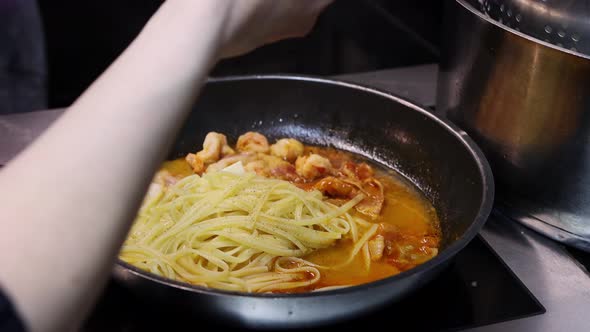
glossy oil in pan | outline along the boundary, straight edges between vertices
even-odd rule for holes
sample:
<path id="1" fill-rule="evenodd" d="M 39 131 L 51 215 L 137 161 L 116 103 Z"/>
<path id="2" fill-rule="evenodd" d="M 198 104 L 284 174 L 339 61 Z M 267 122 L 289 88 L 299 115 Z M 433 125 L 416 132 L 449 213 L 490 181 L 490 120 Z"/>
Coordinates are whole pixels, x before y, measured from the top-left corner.
<path id="1" fill-rule="evenodd" d="M 227 134 L 230 140 L 247 131 L 259 131 L 272 140 L 283 137 L 294 137 L 307 144 L 329 146 L 359 154 L 387 168 L 394 169 L 422 191 L 438 212 L 442 233 L 441 247 L 438 255 L 428 262 L 389 278 L 353 287 L 299 294 L 249 294 L 211 289 L 169 280 L 143 271 L 121 261 L 115 265 L 114 276 L 117 281 L 150 301 L 194 316 L 196 320 L 205 319 L 243 327 L 269 329 L 311 327 L 351 319 L 406 296 L 434 278 L 477 234 L 487 219 L 492 207 L 494 192 L 493 176 L 486 160 L 478 148 L 468 136 L 447 121 L 408 101 L 373 89 L 343 82 L 303 76 L 252 76 L 213 79 L 208 82 L 172 148 L 170 158 L 180 157 L 199 148 L 208 131 L 217 131 Z"/>

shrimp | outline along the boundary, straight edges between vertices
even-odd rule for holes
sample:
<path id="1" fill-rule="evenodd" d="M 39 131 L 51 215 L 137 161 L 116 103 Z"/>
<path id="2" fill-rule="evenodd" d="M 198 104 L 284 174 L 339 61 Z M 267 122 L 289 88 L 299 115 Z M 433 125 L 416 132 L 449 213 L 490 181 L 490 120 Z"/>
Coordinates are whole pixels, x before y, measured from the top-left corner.
<path id="1" fill-rule="evenodd" d="M 239 137 L 236 145 L 236 149 L 241 152 L 252 152 L 269 153 L 269 144 L 267 138 L 261 134 L 257 132 L 247 132 Z"/>
<path id="2" fill-rule="evenodd" d="M 194 172 L 198 174 L 202 174 L 205 171 L 206 167 L 205 163 L 201 160 L 202 159 L 197 158 L 197 155 L 192 153 L 188 153 L 185 158 L 186 162 L 190 165 Z"/>
<path id="3" fill-rule="evenodd" d="M 206 135 L 203 145 L 203 149 L 197 153 L 197 157 L 201 159 L 204 163 L 209 164 L 218 161 L 222 157 L 234 153 L 233 149 L 228 145 L 226 136 L 222 134 L 214 132 L 211 132 Z"/>
<path id="4" fill-rule="evenodd" d="M 358 189 L 355 185 L 346 182 L 340 179 L 330 176 L 329 176 L 322 179 L 315 184 L 313 188 L 317 189 L 324 194 L 333 197 L 350 199 L 358 194 Z"/>
<path id="5" fill-rule="evenodd" d="M 374 178 L 370 178 L 362 182 L 362 192 L 367 195 L 360 203 L 355 206 L 355 209 L 359 212 L 369 217 L 374 220 L 379 216 L 385 200 L 384 195 L 384 190 L 383 186 L 380 181 Z"/>
<path id="6" fill-rule="evenodd" d="M 317 154 L 311 154 L 307 156 L 301 156 L 297 158 L 295 165 L 297 174 L 309 180 L 311 180 L 329 173 L 332 169 L 332 165 L 328 159 Z"/>
<path id="7" fill-rule="evenodd" d="M 274 144 L 270 146 L 270 154 L 292 163 L 300 156 L 304 153 L 304 145 L 296 139 L 290 138 L 284 138 L 279 140 Z"/>
<path id="8" fill-rule="evenodd" d="M 203 143 L 203 149 L 195 154 L 189 153 L 185 159 L 193 169 L 194 172 L 200 174 L 204 172 L 207 166 L 220 160 L 221 158 L 235 153 L 233 149 L 228 145 L 226 136 L 222 134 L 214 132 L 209 132 L 206 136 Z"/>
<path id="9" fill-rule="evenodd" d="M 376 261 L 380 260 L 383 256 L 384 251 L 385 247 L 385 237 L 379 234 L 372 239 L 368 241 L 368 246 L 371 260 Z"/>

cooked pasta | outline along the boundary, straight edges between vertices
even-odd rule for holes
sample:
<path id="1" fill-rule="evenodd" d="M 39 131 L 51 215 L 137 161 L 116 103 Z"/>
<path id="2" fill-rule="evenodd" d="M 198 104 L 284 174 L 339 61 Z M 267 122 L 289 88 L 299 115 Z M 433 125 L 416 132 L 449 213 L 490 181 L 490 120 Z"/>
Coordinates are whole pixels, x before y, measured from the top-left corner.
<path id="1" fill-rule="evenodd" d="M 239 165 L 230 167 L 223 171 L 190 175 L 167 187 L 154 187 L 146 197 L 120 254 L 122 260 L 152 273 L 168 278 L 213 288 L 249 292 L 278 292 L 310 288 L 319 281 L 323 270 L 346 264 L 358 255 L 364 260 L 367 270 L 371 263 L 367 242 L 377 232 L 377 224 L 365 221 L 352 213 L 351 209 L 365 198 L 362 193 L 340 205 L 331 204 L 322 193 L 316 190 L 306 191 L 287 181 L 263 177 L 253 173 L 246 172 Z M 304 259 L 307 255 L 319 249 L 330 247 L 343 238 L 354 242 L 350 247 L 348 260 L 329 267 L 319 265 Z"/>

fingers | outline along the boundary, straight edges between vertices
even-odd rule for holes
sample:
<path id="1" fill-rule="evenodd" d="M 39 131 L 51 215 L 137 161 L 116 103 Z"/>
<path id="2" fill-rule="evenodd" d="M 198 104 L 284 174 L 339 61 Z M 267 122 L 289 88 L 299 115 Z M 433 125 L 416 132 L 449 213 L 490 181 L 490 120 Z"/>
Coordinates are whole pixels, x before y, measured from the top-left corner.
<path id="1" fill-rule="evenodd" d="M 312 30 L 319 16 L 334 0 L 241 0 L 235 3 L 229 25 L 239 28 L 229 29 L 231 36 L 223 46 L 222 57 L 229 57 L 244 54 L 258 47 L 284 39 L 305 36 Z"/>
<path id="2" fill-rule="evenodd" d="M 308 34 L 313 28 L 319 16 L 327 6 L 328 7 L 334 0 L 299 0 L 299 4 L 293 7 L 294 12 L 292 12 L 293 17 L 289 20 L 287 20 L 288 24 L 285 33 L 281 36 L 274 36 L 276 40 L 283 38 L 302 37 Z"/>

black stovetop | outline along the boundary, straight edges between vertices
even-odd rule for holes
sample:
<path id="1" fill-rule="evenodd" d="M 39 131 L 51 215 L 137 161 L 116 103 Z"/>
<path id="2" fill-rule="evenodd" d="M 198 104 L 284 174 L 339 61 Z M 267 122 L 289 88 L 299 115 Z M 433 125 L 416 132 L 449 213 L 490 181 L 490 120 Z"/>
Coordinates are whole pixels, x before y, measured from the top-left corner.
<path id="1" fill-rule="evenodd" d="M 449 267 L 434 280 L 402 301 L 386 306 L 370 314 L 330 327 L 350 329 L 366 329 L 379 326 L 401 328 L 405 331 L 440 331 L 461 330 L 544 313 L 545 309 L 496 254 L 481 236 L 477 236 L 469 245 L 457 255 Z M 185 325 L 192 326 L 199 330 L 211 330 L 218 327 L 207 321 L 207 317 L 173 317 L 168 311 L 154 309 L 113 281 L 108 287 L 84 326 L 83 331 L 93 332 L 98 331 L 118 332 L 186 330 Z"/>

